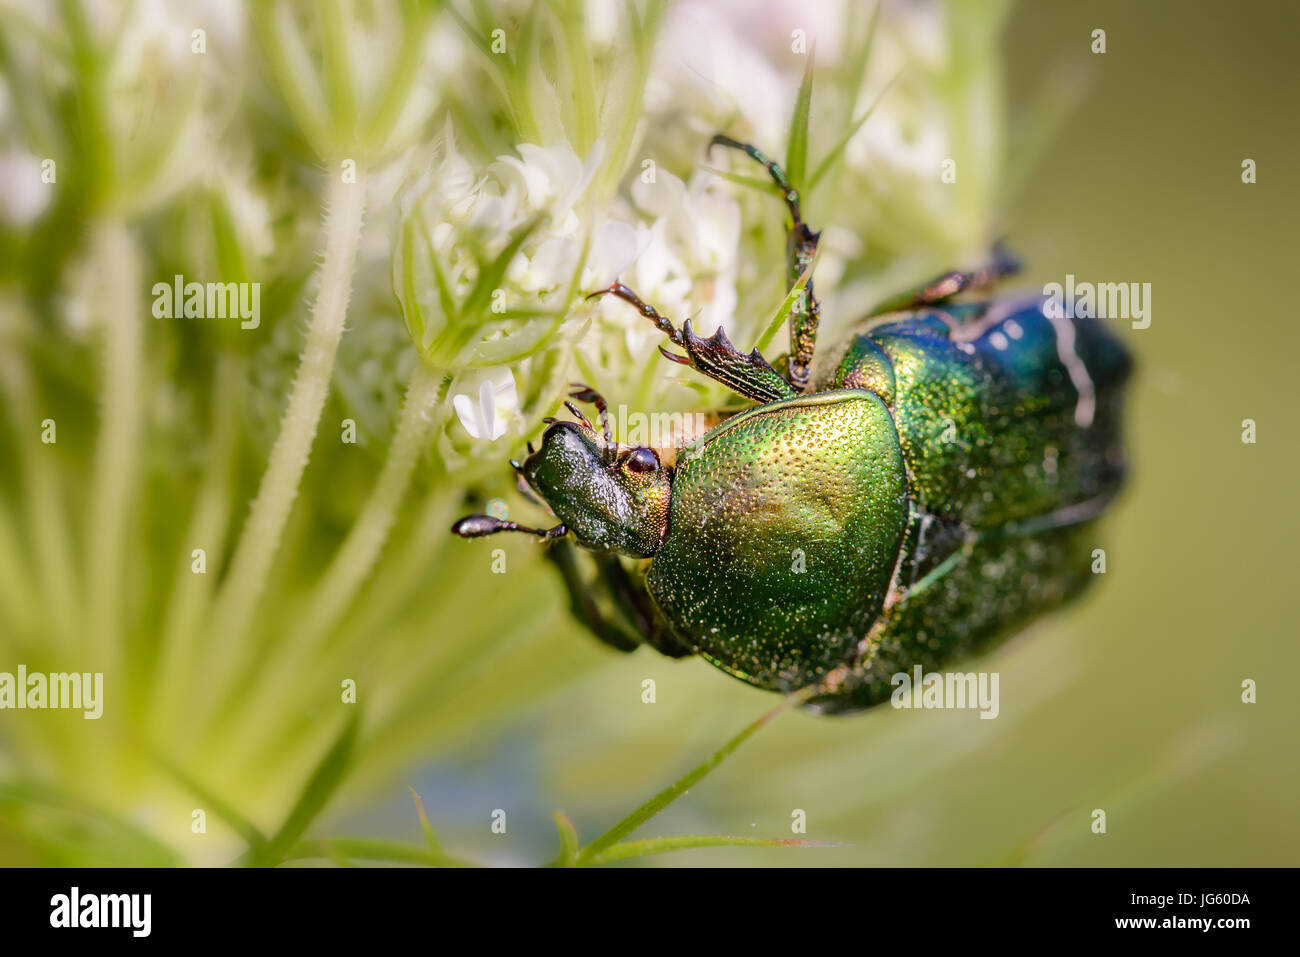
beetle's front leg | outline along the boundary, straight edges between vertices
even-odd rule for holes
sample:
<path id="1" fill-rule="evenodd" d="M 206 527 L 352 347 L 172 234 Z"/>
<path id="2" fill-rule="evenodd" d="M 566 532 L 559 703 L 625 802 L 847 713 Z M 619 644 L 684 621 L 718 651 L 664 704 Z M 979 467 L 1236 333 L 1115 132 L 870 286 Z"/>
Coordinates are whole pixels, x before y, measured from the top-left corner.
<path id="1" fill-rule="evenodd" d="M 668 657 L 685 657 L 695 652 L 676 638 L 654 609 L 642 576 L 633 577 L 616 555 L 604 555 L 597 558 L 602 577 L 617 605 L 629 621 L 633 622 L 646 643 Z"/>
<path id="2" fill-rule="evenodd" d="M 979 269 L 970 272 L 955 270 L 942 274 L 920 287 L 890 298 L 872 310 L 868 316 L 876 316 L 945 303 L 960 293 L 986 290 L 1004 278 L 1019 272 L 1021 262 L 999 243 L 994 246 L 991 261 Z"/>
<path id="3" fill-rule="evenodd" d="M 720 326 L 707 340 L 694 334 L 691 322 L 688 318 L 680 329 L 625 285 L 617 281 L 608 288 L 589 294 L 587 300 L 609 293 L 631 304 L 673 342 L 686 350 L 684 357 L 661 346 L 660 350 L 666 358 L 687 365 L 727 386 L 736 392 L 761 403 L 794 397 L 796 393 L 786 381 L 762 356 L 756 348 L 747 355 L 736 349 Z"/>
<path id="4" fill-rule="evenodd" d="M 619 622 L 608 618 L 602 613 L 589 585 L 583 578 L 579 568 L 576 550 L 568 541 L 559 540 L 546 550 L 547 558 L 555 564 L 560 571 L 570 597 L 570 610 L 574 617 L 603 642 L 621 651 L 628 652 L 636 649 L 641 644 L 641 637 Z"/>
<path id="5" fill-rule="evenodd" d="M 783 168 L 753 146 L 717 133 L 710 142 L 710 146 L 719 145 L 741 151 L 764 166 L 772 180 L 781 192 L 791 219 L 787 234 L 787 292 L 796 285 L 805 272 L 810 269 L 816 255 L 820 233 L 809 228 L 802 220 L 800 193 L 790 182 Z M 820 315 L 820 306 L 814 292 L 813 280 L 810 276 L 806 283 L 802 300 L 792 312 L 790 328 L 791 350 L 787 371 L 790 383 L 797 392 L 808 391 L 810 371 L 815 352 Z"/>
<path id="6" fill-rule="evenodd" d="M 570 607 L 574 617 L 603 642 L 621 651 L 630 651 L 646 643 L 668 657 L 689 657 L 693 652 L 674 637 L 654 612 L 643 584 L 633 579 L 616 555 L 594 555 L 600 575 L 598 582 L 604 587 L 614 606 L 615 615 L 608 616 L 602 612 L 594 593 L 594 583 L 585 582 L 578 566 L 578 552 L 568 541 L 561 540 L 547 550 L 547 557 L 559 568 L 570 596 Z"/>

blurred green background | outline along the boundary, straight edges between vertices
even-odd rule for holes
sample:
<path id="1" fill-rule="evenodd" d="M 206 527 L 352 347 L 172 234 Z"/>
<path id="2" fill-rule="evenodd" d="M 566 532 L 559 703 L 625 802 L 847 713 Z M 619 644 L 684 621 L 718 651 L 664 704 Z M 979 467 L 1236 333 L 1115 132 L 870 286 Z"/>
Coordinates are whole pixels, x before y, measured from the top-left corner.
<path id="1" fill-rule="evenodd" d="M 350 715 L 337 703 L 340 676 L 358 679 L 360 729 L 324 811 L 307 833 L 420 842 L 407 785 L 419 792 L 447 851 L 487 864 L 543 863 L 559 850 L 551 813 L 563 809 L 589 840 L 704 757 L 774 702 L 702 663 L 607 651 L 566 617 L 560 585 L 529 542 L 506 542 L 510 573 L 492 575 L 489 547 L 444 535 L 451 518 L 499 495 L 522 522 L 534 516 L 509 488 L 506 462 L 578 372 L 615 399 L 619 384 L 669 374 L 645 345 L 647 368 L 608 348 L 574 360 L 608 324 L 551 330 L 560 344 L 516 363 L 520 408 L 505 440 L 470 442 L 449 407 L 461 373 L 445 354 L 426 387 L 435 416 L 373 555 L 335 572 L 330 560 L 376 509 L 404 395 L 421 385 L 408 331 L 412 307 L 388 243 L 362 244 L 348 321 L 317 438 L 254 620 L 237 638 L 206 632 L 217 586 L 189 582 L 190 528 L 221 528 L 212 569 L 221 574 L 273 443 L 315 293 L 323 172 L 349 151 L 301 117 L 272 69 L 255 71 L 227 137 L 248 147 L 248 193 L 266 197 L 260 218 L 273 249 L 241 238 L 241 190 L 199 174 L 135 206 L 67 163 L 67 193 L 33 224 L 5 229 L 0 361 L 8 411 L 0 451 L 0 570 L 29 576 L 33 607 L 10 589 L 0 663 L 78 669 L 110 648 L 108 688 L 124 706 L 94 724 L 75 714 L 0 712 L 0 863 L 228 862 L 244 845 L 215 812 L 206 835 L 193 834 L 190 809 L 225 804 L 268 834 L 276 829 Z M 1006 176 L 980 171 L 961 199 L 909 251 L 907 226 L 928 214 L 893 210 L 868 184 L 904 204 L 909 181 L 847 171 L 812 202 L 810 220 L 860 234 L 862 269 L 829 262 L 847 280 L 825 283 L 830 329 L 852 320 L 857 296 L 905 287 L 1000 234 L 1027 262 L 1020 289 L 1065 279 L 1152 283 L 1151 328 L 1116 327 L 1140 362 L 1130 401 L 1131 484 L 1104 526 L 1108 573 L 1076 605 L 1037 624 L 977 666 L 1001 673 L 1001 716 L 883 709 L 847 719 L 784 714 L 637 836 L 703 833 L 810 838 L 849 846 L 791 849 L 711 848 L 648 859 L 654 865 L 1293 865 L 1300 861 L 1296 702 L 1285 677 L 1299 666 L 1292 598 L 1297 452 L 1287 369 L 1300 344 L 1287 310 L 1300 198 L 1289 177 L 1300 145 L 1293 46 L 1300 10 L 1284 4 L 1117 3 L 1012 6 L 998 39 L 993 5 L 955 3 L 907 29 L 946 31 L 952 56 L 933 82 L 948 125 L 1002 153 Z M 148 280 L 235 262 L 264 283 L 263 331 L 255 338 L 176 326 L 139 346 L 144 408 L 124 531 L 96 532 L 105 446 L 95 444 L 102 346 L 73 321 L 78 263 L 106 227 L 109 262 L 125 228 Z M 502 108 L 468 59 L 475 24 L 529 22 L 525 4 L 464 5 L 468 30 L 431 7 L 438 34 L 422 54 L 448 65 L 429 81 L 433 105 L 367 145 L 374 166 L 408 164 L 367 211 L 367 228 L 393 237 L 411 217 L 403 192 L 448 117 L 475 171 L 518 143 L 519 101 Z M 68 150 L 86 149 L 86 89 L 71 42 L 66 69 L 23 61 L 16 19 L 3 32 L 8 98 L 5 138 L 38 156 L 65 125 Z M 771 54 L 787 98 L 760 118 L 650 91 L 625 158 L 652 155 L 686 179 L 711 122 L 769 140 L 784 131 L 804 58 Z M 774 308 L 780 225 L 776 201 L 735 187 L 745 224 L 739 246 L 771 257 L 736 273 L 741 305 L 760 326 Z M 820 36 L 811 153 L 819 158 L 869 100 L 845 101 L 839 39 Z M 211 715 L 197 708 L 228 640 L 255 670 L 273 659 L 283 671 Z M 114 557 L 123 591 L 112 630 L 93 616 L 97 548 Z M 402 28 L 361 3 L 368 63 L 398 61 Z M 596 134 L 617 145 L 618 110 L 584 131 L 581 96 L 555 119 L 583 159 Z M 595 29 L 592 10 L 557 2 L 540 22 L 581 49 L 575 20 Z M 650 386 L 636 392 L 646 408 L 689 407 L 717 396 Z M 37 410 L 55 409 L 61 433 L 55 457 L 40 458 Z M 600 169 L 586 213 L 614 202 L 623 167 Z M 783 41 L 800 14 L 773 2 L 753 17 Z M 598 74 L 633 59 L 618 31 L 594 57 Z M 61 629 L 59 594 L 86 625 L 84 650 Z M 331 442 L 346 415 L 361 423 L 359 450 Z M 887 44 L 911 7 L 887 4 L 879 43 Z M 31 28 L 62 36 L 58 15 L 30 8 Z M 270 60 L 252 38 L 266 23 L 249 18 L 250 61 Z M 163 95 L 134 131 L 168 118 Z M 308 59 L 330 56 L 328 20 Z M 222 421 L 230 431 L 225 460 L 212 451 Z M 1041 107 L 1045 117 L 1019 137 L 1017 121 Z M 322 622 L 318 604 L 333 588 L 343 595 Z M 1242 159 L 1257 161 L 1258 183 L 1241 183 Z M 216 460 L 229 472 L 212 491 L 204 482 Z M 1107 834 L 1091 833 L 1092 809 L 1107 811 Z M 1245 418 L 1258 423 L 1258 443 L 1240 441 Z M 806 812 L 807 834 L 790 835 L 794 810 Z M 1258 682 L 1258 703 L 1241 703 L 1246 678 Z M 641 703 L 644 679 L 657 681 L 657 703 Z M 1096 28 L 1106 30 L 1107 52 L 1089 52 Z M 495 809 L 508 813 L 506 834 L 491 829 Z M 164 660 L 166 635 L 183 651 Z"/>

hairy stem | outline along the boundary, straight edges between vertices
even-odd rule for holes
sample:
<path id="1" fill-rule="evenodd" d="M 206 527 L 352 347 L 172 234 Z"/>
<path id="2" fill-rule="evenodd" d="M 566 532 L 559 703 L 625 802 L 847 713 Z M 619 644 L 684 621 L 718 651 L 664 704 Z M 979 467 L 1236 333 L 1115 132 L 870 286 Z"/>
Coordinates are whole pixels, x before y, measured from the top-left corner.
<path id="1" fill-rule="evenodd" d="M 765 838 L 730 836 L 692 836 L 654 838 L 615 844 L 599 854 L 587 858 L 584 863 L 591 866 L 691 849 L 718 847 L 810 847 L 843 846 L 829 842 L 820 842 L 797 839 Z"/>
<path id="2" fill-rule="evenodd" d="M 434 426 L 434 414 L 445 393 L 444 378 L 423 362 L 419 362 L 412 377 L 385 464 L 367 501 L 338 553 L 315 589 L 308 619 L 302 630 L 312 641 L 342 615 L 370 573 L 386 541 L 409 485 L 414 468 L 425 448 L 427 438 Z"/>
<path id="3" fill-rule="evenodd" d="M 305 840 L 291 848 L 284 861 L 319 859 L 344 860 L 355 859 L 404 864 L 419 864 L 435 867 L 477 867 L 475 863 L 430 849 L 405 845 L 399 843 L 361 838 L 340 838 Z"/>
<path id="4" fill-rule="evenodd" d="M 219 693 L 231 674 L 238 674 L 244 658 L 234 649 L 250 649 L 249 628 L 256 605 L 262 593 L 305 469 L 330 385 L 337 349 L 344 327 L 363 220 L 366 178 L 359 168 L 353 183 L 343 181 L 338 164 L 330 163 L 331 177 L 325 201 L 325 251 L 317 296 L 313 304 L 304 349 L 279 432 L 217 600 L 212 633 L 214 658 L 220 669 L 209 689 Z"/>
<path id="5" fill-rule="evenodd" d="M 414 470 L 434 424 L 434 413 L 444 394 L 443 378 L 423 362 L 418 362 L 411 380 L 388 456 L 367 501 L 334 558 L 305 604 L 306 617 L 289 642 L 275 652 L 275 660 L 258 669 L 259 684 L 290 687 L 305 661 L 319 654 L 319 638 L 337 625 L 368 578 L 388 537 Z M 273 711 L 283 706 L 279 695 L 265 695 L 245 710 L 234 735 L 274 718 Z M 256 688 L 243 689 L 254 700 Z"/>

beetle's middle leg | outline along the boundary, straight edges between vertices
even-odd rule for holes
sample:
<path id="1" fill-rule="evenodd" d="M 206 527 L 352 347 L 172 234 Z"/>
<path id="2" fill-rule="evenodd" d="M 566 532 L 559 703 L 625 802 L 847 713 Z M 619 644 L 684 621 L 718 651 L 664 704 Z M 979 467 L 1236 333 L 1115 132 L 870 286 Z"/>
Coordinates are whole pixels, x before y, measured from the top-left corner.
<path id="1" fill-rule="evenodd" d="M 788 178 L 782 167 L 752 145 L 740 142 L 718 133 L 710 142 L 710 147 L 717 145 L 741 151 L 762 165 L 780 191 L 791 220 L 787 233 L 787 292 L 796 285 L 815 260 L 820 233 L 809 228 L 803 221 L 800 194 Z M 814 292 L 813 280 L 810 276 L 806 283 L 803 296 L 792 311 L 790 329 L 791 353 L 788 361 L 787 374 L 790 383 L 797 392 L 808 391 L 811 365 L 814 357 L 820 314 L 820 306 Z"/>
<path id="2" fill-rule="evenodd" d="M 1019 260 L 999 243 L 994 246 L 990 262 L 978 269 L 971 271 L 954 270 L 944 273 L 918 288 L 890 298 L 872 309 L 868 316 L 876 316 L 945 303 L 960 293 L 981 291 L 989 289 L 1002 279 L 1019 272 L 1021 265 Z"/>

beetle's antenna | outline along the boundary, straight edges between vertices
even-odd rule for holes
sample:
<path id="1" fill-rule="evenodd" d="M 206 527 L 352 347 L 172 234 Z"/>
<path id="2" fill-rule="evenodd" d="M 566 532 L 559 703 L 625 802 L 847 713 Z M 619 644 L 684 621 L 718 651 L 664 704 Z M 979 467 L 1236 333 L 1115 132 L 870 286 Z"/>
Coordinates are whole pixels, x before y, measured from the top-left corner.
<path id="1" fill-rule="evenodd" d="M 452 533 L 464 538 L 484 537 L 502 532 L 518 532 L 536 536 L 544 540 L 563 538 L 567 533 L 567 527 L 561 524 L 549 529 L 541 529 L 522 526 L 514 522 L 501 520 L 485 514 L 472 514 L 457 521 L 451 528 Z"/>
<path id="2" fill-rule="evenodd" d="M 571 387 L 576 391 L 570 392 L 570 398 L 593 404 L 596 408 L 601 422 L 603 435 L 607 444 L 613 444 L 614 440 L 610 423 L 607 403 L 603 396 L 582 383 L 570 383 Z"/>

